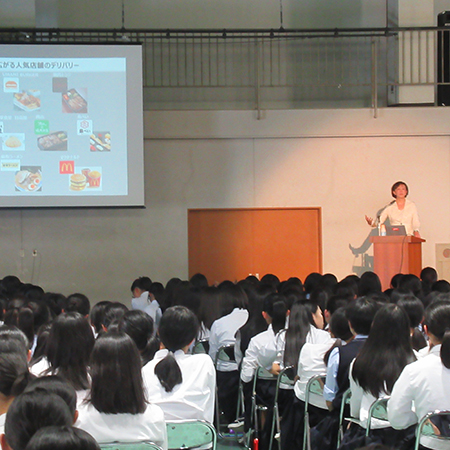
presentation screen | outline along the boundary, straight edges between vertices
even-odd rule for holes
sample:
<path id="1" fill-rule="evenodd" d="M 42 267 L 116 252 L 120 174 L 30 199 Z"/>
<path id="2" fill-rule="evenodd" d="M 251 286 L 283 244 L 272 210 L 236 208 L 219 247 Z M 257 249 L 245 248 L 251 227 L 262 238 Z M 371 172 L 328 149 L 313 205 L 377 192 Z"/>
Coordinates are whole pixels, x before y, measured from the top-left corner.
<path id="1" fill-rule="evenodd" d="M 144 206 L 143 116 L 142 87 L 142 49 L 140 45 L 28 45 L 0 45 L 0 207 L 84 207 L 107 206 Z"/>

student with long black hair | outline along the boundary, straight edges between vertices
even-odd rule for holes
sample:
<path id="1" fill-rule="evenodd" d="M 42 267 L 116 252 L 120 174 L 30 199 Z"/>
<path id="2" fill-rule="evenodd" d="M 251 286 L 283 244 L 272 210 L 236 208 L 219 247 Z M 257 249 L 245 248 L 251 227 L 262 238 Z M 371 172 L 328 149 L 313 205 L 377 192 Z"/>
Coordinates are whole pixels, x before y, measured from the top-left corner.
<path id="1" fill-rule="evenodd" d="M 350 368 L 350 386 L 352 393 L 350 405 L 351 416 L 359 420 L 360 426 L 353 423 L 344 437 L 341 449 L 347 449 L 354 448 L 364 444 L 370 405 L 379 398 L 389 396 L 398 377 L 405 366 L 416 359 L 411 346 L 409 320 L 405 310 L 397 305 L 389 304 L 380 308 L 375 316 L 367 339 Z M 376 436 L 377 441 L 396 447 L 404 438 L 406 433 L 399 433 L 392 429 L 389 422 L 372 419 L 371 424 L 372 436 Z"/>
<path id="2" fill-rule="evenodd" d="M 397 429 L 403 429 L 415 424 L 427 413 L 436 410 L 450 410 L 450 303 L 446 301 L 437 301 L 428 306 L 425 312 L 424 329 L 430 340 L 430 350 L 429 354 L 404 368 L 394 386 L 388 406 L 388 415 L 391 425 Z M 429 448 L 442 448 L 429 438 L 425 438 L 421 444 Z"/>
<path id="3" fill-rule="evenodd" d="M 25 450 L 100 450 L 100 447 L 93 437 L 83 430 L 74 427 L 64 426 L 51 426 L 42 428 L 36 432 L 28 443 Z"/>
<path id="4" fill-rule="evenodd" d="M 56 317 L 52 324 L 50 331 L 46 353 L 47 357 L 36 363 L 31 369 L 32 373 L 38 376 L 58 374 L 72 384 L 81 397 L 84 397 L 85 391 L 89 388 L 88 365 L 91 352 L 94 345 L 94 338 L 92 329 L 87 319 L 78 312 L 68 312 Z"/>
<path id="5" fill-rule="evenodd" d="M 161 342 L 161 348 L 155 355 L 154 359 L 145 365 L 142 370 L 149 402 L 161 406 L 166 420 L 202 419 L 212 422 L 214 415 L 215 381 L 215 370 L 211 358 L 205 354 L 199 354 L 193 355 L 187 354 L 189 347 L 198 334 L 199 325 L 198 320 L 194 313 L 187 308 L 182 306 L 169 307 L 164 313 L 159 324 L 159 334 Z"/>
<path id="6" fill-rule="evenodd" d="M 167 435 L 163 412 L 158 406 L 147 403 L 145 396 L 141 371 L 141 360 L 136 345 L 128 335 L 122 332 L 113 331 L 104 333 L 95 343 L 90 362 L 91 388 L 85 401 L 78 407 L 79 415 L 75 425 L 91 434 L 100 444 L 119 440 L 125 442 L 148 440 L 153 442 L 167 450 Z"/>

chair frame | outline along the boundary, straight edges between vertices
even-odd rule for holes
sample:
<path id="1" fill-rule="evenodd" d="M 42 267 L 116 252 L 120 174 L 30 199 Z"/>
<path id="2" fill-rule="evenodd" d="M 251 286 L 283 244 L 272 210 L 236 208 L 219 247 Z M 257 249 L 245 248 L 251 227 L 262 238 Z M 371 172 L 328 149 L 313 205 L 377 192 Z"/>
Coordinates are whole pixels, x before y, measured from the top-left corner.
<path id="1" fill-rule="evenodd" d="M 156 444 L 150 441 L 123 442 L 116 442 L 103 444 L 99 444 L 101 450 L 158 450 L 162 450 L 162 448 Z"/>
<path id="2" fill-rule="evenodd" d="M 206 421 L 202 420 L 186 420 L 184 421 L 180 421 L 166 422 L 167 431 L 168 437 L 168 450 L 187 450 L 199 447 L 211 442 L 211 450 L 215 450 L 217 445 L 217 433 L 215 427 L 210 423 Z M 189 446 L 184 443 L 178 446 L 171 445 L 170 439 L 170 435 L 172 434 L 169 430 L 180 427 L 189 429 L 190 428 L 199 427 L 204 430 L 205 434 L 211 433 L 211 439 L 206 442 L 189 442 Z M 180 433 L 177 435 L 180 436 Z"/>
<path id="3" fill-rule="evenodd" d="M 278 434 L 281 432 L 280 419 L 278 401 L 278 397 L 281 383 L 282 384 L 288 385 L 293 387 L 295 383 L 295 378 L 296 374 L 294 371 L 295 367 L 291 365 L 282 369 L 278 375 L 277 380 L 275 395 L 273 411 L 273 417 L 270 438 L 269 446 L 269 450 L 272 450 L 275 432 L 275 426 Z M 291 377 L 291 372 L 293 372 Z"/>
<path id="4" fill-rule="evenodd" d="M 209 339 L 200 339 L 195 343 L 193 348 L 192 349 L 192 354 L 208 354 L 209 346 Z M 202 347 L 202 351 L 199 351 L 200 346 Z M 206 343 L 208 348 L 205 348 L 205 345 Z"/>
<path id="5" fill-rule="evenodd" d="M 303 450 L 311 450 L 310 430 L 309 419 L 309 414 L 308 410 L 309 400 L 310 394 L 313 393 L 323 395 L 323 390 L 325 383 L 326 378 L 326 374 L 323 374 L 314 376 L 309 379 L 306 387 L 305 396 L 304 422 L 303 445 Z M 315 393 L 312 388 L 318 381 L 321 387 L 321 391 Z"/>
<path id="6" fill-rule="evenodd" d="M 340 404 L 339 425 L 337 441 L 337 448 L 339 448 L 341 444 L 343 438 L 344 432 L 344 422 L 346 419 L 344 418 L 345 412 L 345 408 L 348 404 L 349 405 L 352 393 L 350 388 L 348 388 L 344 393 L 342 397 L 341 406 Z"/>
<path id="7" fill-rule="evenodd" d="M 372 418 L 388 421 L 387 410 L 387 405 L 390 397 L 383 397 L 385 398 L 380 398 L 374 401 L 371 405 L 368 412 L 368 416 L 366 430 L 366 436 L 369 436 L 371 430 L 371 426 Z M 378 414 L 381 410 L 382 414 Z"/>
<path id="8" fill-rule="evenodd" d="M 450 417 L 450 410 L 437 410 L 428 413 L 421 418 L 417 425 L 416 430 L 416 437 L 414 450 L 419 450 L 420 444 L 420 440 L 421 436 L 427 436 L 422 433 L 423 429 L 427 423 L 432 417 L 441 415 Z M 450 443 L 450 438 L 448 437 L 443 438 L 435 435 L 434 438 L 437 439 L 444 440 Z"/>

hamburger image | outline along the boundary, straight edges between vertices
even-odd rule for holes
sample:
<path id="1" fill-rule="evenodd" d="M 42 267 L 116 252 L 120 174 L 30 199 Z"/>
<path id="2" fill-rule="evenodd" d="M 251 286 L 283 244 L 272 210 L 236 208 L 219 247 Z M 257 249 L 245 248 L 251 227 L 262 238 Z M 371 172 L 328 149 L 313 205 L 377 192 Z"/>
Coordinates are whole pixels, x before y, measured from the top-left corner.
<path id="1" fill-rule="evenodd" d="M 70 176 L 70 189 L 73 191 L 81 191 L 85 189 L 86 185 L 86 176 L 82 174 L 74 174 Z"/>

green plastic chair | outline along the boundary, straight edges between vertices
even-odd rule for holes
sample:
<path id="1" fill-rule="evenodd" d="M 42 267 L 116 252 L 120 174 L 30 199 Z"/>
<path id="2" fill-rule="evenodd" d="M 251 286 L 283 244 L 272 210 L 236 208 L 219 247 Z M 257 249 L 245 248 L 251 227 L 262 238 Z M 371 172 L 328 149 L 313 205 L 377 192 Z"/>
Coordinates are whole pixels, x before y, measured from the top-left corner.
<path id="1" fill-rule="evenodd" d="M 303 450 L 311 450 L 310 432 L 309 415 L 308 408 L 310 395 L 315 394 L 323 397 L 323 392 L 325 383 L 326 375 L 317 375 L 310 378 L 307 384 L 305 394 L 304 426 L 303 445 Z"/>
<path id="2" fill-rule="evenodd" d="M 387 405 L 389 400 L 389 396 L 385 398 L 380 398 L 373 402 L 369 409 L 366 430 L 366 437 L 370 434 L 372 418 L 381 420 L 388 421 Z"/>
<path id="3" fill-rule="evenodd" d="M 440 448 L 446 448 L 450 449 L 450 410 L 436 410 L 425 415 L 419 422 L 416 429 L 416 433 L 415 450 L 419 450 L 420 441 L 422 437 L 427 437 L 433 439 Z"/>
<path id="4" fill-rule="evenodd" d="M 337 441 L 337 448 L 339 448 L 341 444 L 343 438 L 344 432 L 344 423 L 346 419 L 344 418 L 346 406 L 350 404 L 351 395 L 351 391 L 349 387 L 343 395 L 341 404 L 340 408 L 339 423 L 339 427 Z"/>
<path id="5" fill-rule="evenodd" d="M 289 366 L 280 371 L 277 380 L 274 403 L 272 425 L 269 446 L 269 450 L 272 450 L 273 442 L 275 438 L 278 442 L 280 439 L 280 432 L 281 432 L 279 411 L 278 400 L 280 385 L 284 385 L 289 386 L 293 388 L 295 382 L 295 378 L 296 374 L 293 366 Z M 276 437 L 275 434 L 275 428 L 276 430 Z"/>
<path id="6" fill-rule="evenodd" d="M 208 422 L 200 420 L 187 420 L 189 421 L 171 422 L 166 423 L 168 440 L 168 450 L 186 450 L 201 447 L 215 450 L 217 442 L 217 434 L 214 426 Z"/>
<path id="7" fill-rule="evenodd" d="M 118 442 L 105 444 L 101 444 L 100 447 L 103 450 L 162 450 L 161 447 L 151 442 L 145 441 L 138 442 L 126 442 L 128 443 Z"/>
<path id="8" fill-rule="evenodd" d="M 209 352 L 209 339 L 204 339 L 197 341 L 194 346 L 192 352 L 192 354 L 208 354 Z"/>

